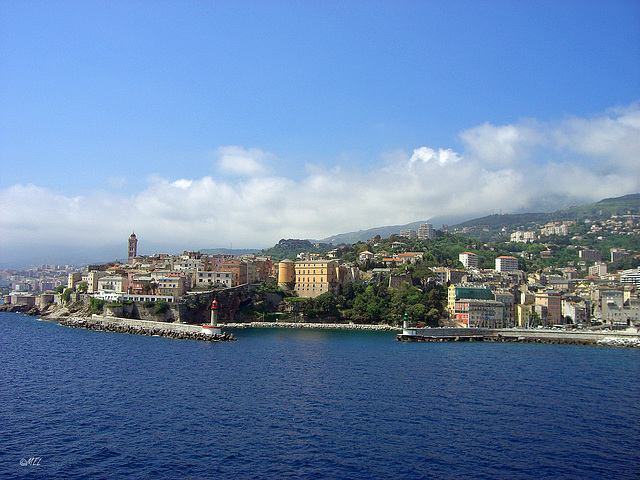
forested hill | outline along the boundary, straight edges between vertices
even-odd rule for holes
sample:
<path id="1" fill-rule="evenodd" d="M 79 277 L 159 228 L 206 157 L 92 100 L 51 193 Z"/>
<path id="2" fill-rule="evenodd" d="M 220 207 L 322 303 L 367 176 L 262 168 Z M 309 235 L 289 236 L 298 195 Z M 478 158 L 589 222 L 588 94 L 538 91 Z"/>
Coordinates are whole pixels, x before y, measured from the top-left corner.
<path id="1" fill-rule="evenodd" d="M 324 243 L 313 243 L 309 240 L 293 239 L 281 239 L 275 246 L 265 250 L 262 250 L 261 254 L 271 256 L 276 262 L 288 258 L 295 258 L 297 254 L 302 252 L 317 253 L 323 255 L 335 247 L 332 245 Z"/>
<path id="2" fill-rule="evenodd" d="M 508 233 L 518 229 L 526 230 L 555 221 L 582 220 L 589 219 L 593 221 L 607 219 L 615 214 L 619 215 L 632 214 L 640 215 L 640 194 L 631 194 L 620 197 L 604 199 L 596 203 L 583 206 L 576 206 L 550 213 L 497 214 L 471 220 L 449 227 L 450 232 L 457 233 L 483 241 L 483 242 L 508 239 Z M 285 258 L 294 258 L 299 252 L 305 252 L 325 254 L 339 245 L 348 245 L 366 241 L 378 235 L 384 238 L 388 238 L 406 228 L 417 229 L 420 222 L 405 225 L 390 226 L 338 235 L 322 241 L 291 239 L 282 239 L 273 247 L 260 251 L 264 255 L 270 255 L 274 260 L 279 261 Z M 213 251 L 200 251 L 204 253 L 224 253 L 219 250 Z M 243 253 L 256 252 L 256 250 L 249 250 Z M 238 250 L 232 252 L 239 255 Z"/>

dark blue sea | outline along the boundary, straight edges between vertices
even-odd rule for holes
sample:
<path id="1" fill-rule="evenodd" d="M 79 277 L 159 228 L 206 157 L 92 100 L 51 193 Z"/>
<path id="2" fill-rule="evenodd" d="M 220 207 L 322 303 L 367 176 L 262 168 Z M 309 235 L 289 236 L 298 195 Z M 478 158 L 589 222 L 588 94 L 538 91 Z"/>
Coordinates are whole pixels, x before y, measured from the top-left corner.
<path id="1" fill-rule="evenodd" d="M 399 343 L 393 333 L 270 329 L 234 331 L 238 342 L 218 344 L 72 329 L 20 315 L 0 313 L 0 478 L 87 479 L 280 479 L 284 478 L 375 479 L 640 479 L 640 349 L 580 346 L 490 343 Z"/>

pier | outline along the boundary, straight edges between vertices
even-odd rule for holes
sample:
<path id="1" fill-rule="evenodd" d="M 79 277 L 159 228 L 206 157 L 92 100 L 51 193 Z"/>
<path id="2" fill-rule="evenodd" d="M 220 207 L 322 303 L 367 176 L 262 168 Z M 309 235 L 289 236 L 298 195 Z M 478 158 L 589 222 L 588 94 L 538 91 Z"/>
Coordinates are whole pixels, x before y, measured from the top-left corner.
<path id="1" fill-rule="evenodd" d="M 78 318 L 70 317 L 59 321 L 60 325 L 76 328 L 83 328 L 93 330 L 142 335 L 166 337 L 176 339 L 184 339 L 208 341 L 235 341 L 236 339 L 233 334 L 221 333 L 217 334 L 203 334 L 201 325 L 193 325 L 132 319 L 128 319 L 98 315 L 94 315 L 90 318 Z"/>
<path id="2" fill-rule="evenodd" d="M 402 332 L 397 335 L 396 340 L 406 342 L 477 342 L 482 341 L 563 344 L 640 347 L 640 334 L 636 331 L 606 331 L 564 330 L 532 329 L 494 329 L 472 328 L 404 328 Z"/>

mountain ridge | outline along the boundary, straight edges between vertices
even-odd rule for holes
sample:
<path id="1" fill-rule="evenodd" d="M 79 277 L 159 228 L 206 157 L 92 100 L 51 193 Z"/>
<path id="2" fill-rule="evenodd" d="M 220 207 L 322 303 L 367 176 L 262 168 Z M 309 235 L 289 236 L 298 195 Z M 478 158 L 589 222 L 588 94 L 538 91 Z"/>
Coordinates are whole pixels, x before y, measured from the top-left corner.
<path id="1" fill-rule="evenodd" d="M 576 206 L 572 206 L 553 212 L 535 212 L 504 214 L 494 214 L 461 221 L 449 225 L 450 231 L 468 228 L 470 232 L 477 229 L 472 227 L 490 228 L 490 229 L 519 226 L 526 228 L 535 224 L 554 221 L 583 220 L 590 217 L 596 218 L 605 214 L 622 213 L 630 209 L 640 214 L 640 192 L 617 197 L 609 197 L 594 203 Z M 410 229 L 417 230 L 421 223 L 431 223 L 437 230 L 440 223 L 451 221 L 452 217 L 435 217 L 428 220 L 412 222 L 407 224 L 401 225 L 384 226 L 329 236 L 317 242 L 336 244 L 352 244 L 361 241 L 365 241 L 378 235 L 385 238 L 404 229 Z"/>

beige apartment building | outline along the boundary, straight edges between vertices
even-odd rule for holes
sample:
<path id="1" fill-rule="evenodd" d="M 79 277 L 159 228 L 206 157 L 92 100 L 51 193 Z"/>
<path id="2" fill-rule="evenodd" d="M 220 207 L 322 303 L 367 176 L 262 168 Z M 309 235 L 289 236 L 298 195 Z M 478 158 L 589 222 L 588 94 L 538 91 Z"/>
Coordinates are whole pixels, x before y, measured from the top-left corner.
<path id="1" fill-rule="evenodd" d="M 338 268 L 339 269 L 338 263 L 334 260 L 314 260 L 312 261 L 303 261 L 295 263 L 295 292 L 300 297 L 314 298 L 324 293 L 330 292 L 338 296 L 340 283 Z"/>

